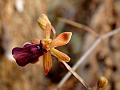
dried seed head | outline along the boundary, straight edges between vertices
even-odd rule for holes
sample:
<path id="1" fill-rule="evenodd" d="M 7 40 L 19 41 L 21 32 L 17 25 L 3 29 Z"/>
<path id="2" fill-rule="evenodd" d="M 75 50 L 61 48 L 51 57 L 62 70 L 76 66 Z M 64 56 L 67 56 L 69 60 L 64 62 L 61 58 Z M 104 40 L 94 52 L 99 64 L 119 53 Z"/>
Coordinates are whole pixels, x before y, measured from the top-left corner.
<path id="1" fill-rule="evenodd" d="M 41 14 L 41 15 L 38 19 L 38 23 L 41 28 L 41 29 L 45 30 L 47 25 L 51 25 L 51 24 L 48 18 L 45 14 Z"/>
<path id="2" fill-rule="evenodd" d="M 99 88 L 104 88 L 108 83 L 108 79 L 107 81 L 106 77 L 103 76 L 99 78 L 97 84 L 98 89 Z"/>

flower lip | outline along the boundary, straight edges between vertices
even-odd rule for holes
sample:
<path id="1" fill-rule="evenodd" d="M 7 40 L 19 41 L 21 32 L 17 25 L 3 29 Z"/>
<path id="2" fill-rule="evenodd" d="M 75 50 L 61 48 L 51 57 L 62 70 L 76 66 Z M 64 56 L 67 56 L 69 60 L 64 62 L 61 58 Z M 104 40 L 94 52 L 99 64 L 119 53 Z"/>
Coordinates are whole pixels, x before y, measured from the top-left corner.
<path id="1" fill-rule="evenodd" d="M 45 51 L 47 50 L 43 49 L 41 42 L 40 44 L 26 44 L 22 47 L 24 48 L 21 48 L 17 47 L 12 50 L 13 57 L 14 57 L 16 61 L 19 66 L 24 66 L 29 63 L 33 63 L 37 62 L 39 57 L 45 53 L 47 52 Z"/>

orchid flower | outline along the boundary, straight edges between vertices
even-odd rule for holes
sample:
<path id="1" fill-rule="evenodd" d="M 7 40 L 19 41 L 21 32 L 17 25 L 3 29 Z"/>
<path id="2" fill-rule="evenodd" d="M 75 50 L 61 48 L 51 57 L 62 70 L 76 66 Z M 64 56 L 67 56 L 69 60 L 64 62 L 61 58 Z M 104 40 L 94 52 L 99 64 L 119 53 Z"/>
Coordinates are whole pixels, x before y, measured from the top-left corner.
<path id="1" fill-rule="evenodd" d="M 63 61 L 68 62 L 70 61 L 70 57 L 64 53 L 56 49 L 56 47 L 65 45 L 66 44 L 70 41 L 72 34 L 71 32 L 65 32 L 60 34 L 56 37 L 54 39 L 49 37 L 51 37 L 51 31 L 54 31 L 54 29 L 50 22 L 48 18 L 45 14 L 41 14 L 41 15 L 38 20 L 38 23 L 41 29 L 43 30 L 44 34 L 44 39 L 41 40 L 37 39 L 32 41 L 32 43 L 26 44 L 21 48 L 19 47 L 13 48 L 12 52 L 14 59 L 15 57 L 16 63 L 20 66 L 24 66 L 28 64 L 29 63 L 33 63 L 37 62 L 39 57 L 42 56 L 43 56 L 43 63 L 45 74 L 49 74 L 47 73 L 51 70 L 52 66 L 52 60 L 51 55 L 52 55 L 58 58 L 58 59 L 61 63 Z"/>

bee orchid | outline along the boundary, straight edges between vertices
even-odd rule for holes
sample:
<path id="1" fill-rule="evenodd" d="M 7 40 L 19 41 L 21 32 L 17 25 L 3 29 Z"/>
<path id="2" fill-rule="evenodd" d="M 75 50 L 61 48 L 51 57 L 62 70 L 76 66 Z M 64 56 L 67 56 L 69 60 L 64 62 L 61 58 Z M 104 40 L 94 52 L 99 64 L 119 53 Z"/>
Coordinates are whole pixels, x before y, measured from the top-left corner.
<path id="1" fill-rule="evenodd" d="M 51 70 L 52 66 L 52 60 L 51 55 L 55 56 L 56 57 L 57 57 L 60 62 L 63 61 L 68 62 L 70 61 L 70 57 L 64 53 L 56 49 L 56 47 L 65 45 L 66 44 L 70 41 L 72 34 L 71 32 L 65 32 L 60 34 L 56 37 L 54 39 L 49 37 L 51 37 L 51 31 L 54 31 L 54 29 L 51 24 L 48 18 L 45 14 L 41 14 L 41 15 L 38 20 L 38 23 L 41 29 L 43 30 L 44 34 L 44 39 L 41 40 L 37 39 L 33 41 L 33 42 L 29 44 L 25 44 L 22 48 L 17 47 L 12 50 L 13 57 L 15 58 L 17 64 L 21 66 L 24 66 L 28 64 L 29 63 L 33 63 L 37 62 L 39 57 L 42 56 L 43 56 L 43 63 L 45 74 L 49 74 L 47 73 Z"/>

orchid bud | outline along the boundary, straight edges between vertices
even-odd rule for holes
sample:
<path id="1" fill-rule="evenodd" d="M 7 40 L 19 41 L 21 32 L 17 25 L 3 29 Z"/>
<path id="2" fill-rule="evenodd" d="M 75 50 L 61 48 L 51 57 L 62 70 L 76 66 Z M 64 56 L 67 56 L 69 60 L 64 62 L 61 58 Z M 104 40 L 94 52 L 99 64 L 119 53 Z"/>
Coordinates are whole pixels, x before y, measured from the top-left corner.
<path id="1" fill-rule="evenodd" d="M 108 84 L 108 80 L 103 76 L 99 78 L 97 84 L 98 89 L 99 88 L 103 88 Z"/>

